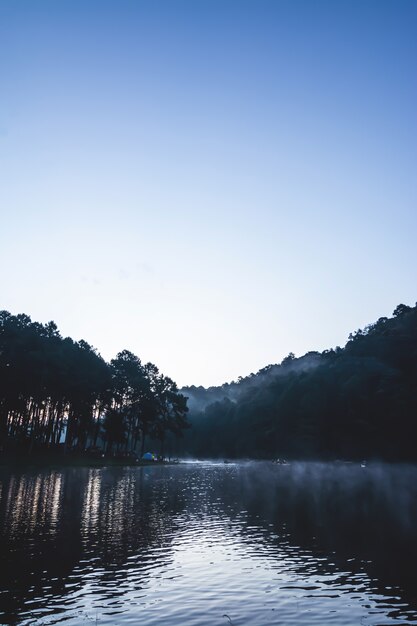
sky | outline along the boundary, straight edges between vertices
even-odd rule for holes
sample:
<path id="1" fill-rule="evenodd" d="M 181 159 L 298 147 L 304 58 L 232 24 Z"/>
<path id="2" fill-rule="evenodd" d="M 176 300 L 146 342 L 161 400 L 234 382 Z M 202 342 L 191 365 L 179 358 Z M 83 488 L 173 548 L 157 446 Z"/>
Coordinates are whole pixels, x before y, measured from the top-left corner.
<path id="1" fill-rule="evenodd" d="M 55 321 L 63 335 L 90 342 L 107 361 L 126 348 L 182 385 L 216 385 L 245 376 L 294 352 L 296 356 L 345 344 L 350 332 L 391 313 L 399 302 L 413 306 L 417 298 L 417 3 L 413 0 L 58 0 L 0 0 L 0 309 L 29 314 L 34 321 Z"/>

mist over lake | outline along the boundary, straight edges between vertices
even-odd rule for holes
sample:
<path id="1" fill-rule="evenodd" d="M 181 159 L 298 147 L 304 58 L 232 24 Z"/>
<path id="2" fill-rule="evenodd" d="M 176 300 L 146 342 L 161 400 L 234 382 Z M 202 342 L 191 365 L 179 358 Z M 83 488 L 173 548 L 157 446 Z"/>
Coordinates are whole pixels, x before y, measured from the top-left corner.
<path id="1" fill-rule="evenodd" d="M 77 468 L 13 471 L 2 467 L 0 478 L 0 552 L 3 558 L 0 576 L 0 623 L 10 625 L 82 624 L 217 625 L 251 626 L 311 624 L 417 624 L 417 595 L 414 582 L 417 551 L 417 467 L 409 465 L 338 463 L 203 462 L 166 466 L 119 468 Z"/>
<path id="2" fill-rule="evenodd" d="M 0 0 L 0 626 L 417 626 L 417 114 L 417 0 Z"/>

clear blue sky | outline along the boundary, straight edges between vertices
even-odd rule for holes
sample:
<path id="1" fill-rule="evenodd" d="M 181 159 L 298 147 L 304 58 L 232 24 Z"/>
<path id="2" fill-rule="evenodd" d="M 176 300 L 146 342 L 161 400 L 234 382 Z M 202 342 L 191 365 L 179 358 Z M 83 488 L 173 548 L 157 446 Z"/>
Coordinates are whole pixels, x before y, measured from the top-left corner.
<path id="1" fill-rule="evenodd" d="M 92 343 L 107 360 L 126 347 L 145 361 L 151 361 L 180 384 L 219 384 L 281 360 L 292 350 L 298 357 L 306 351 L 344 345 L 349 332 L 392 312 L 398 303 L 414 304 L 417 297 L 417 112 L 417 1 L 401 0 L 300 1 L 296 0 L 0 0 L 0 308 L 29 314 L 35 321 L 55 320 L 63 334 Z"/>

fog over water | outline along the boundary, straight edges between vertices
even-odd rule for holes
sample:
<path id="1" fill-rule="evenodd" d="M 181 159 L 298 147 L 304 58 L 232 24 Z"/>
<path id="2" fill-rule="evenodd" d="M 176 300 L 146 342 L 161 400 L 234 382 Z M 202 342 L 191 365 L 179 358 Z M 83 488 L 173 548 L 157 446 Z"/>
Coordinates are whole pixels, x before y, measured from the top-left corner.
<path id="1" fill-rule="evenodd" d="M 231 623 L 235 626 L 278 624 L 417 624 L 417 594 L 415 590 L 415 566 L 417 554 L 417 468 L 412 466 L 300 463 L 281 465 L 270 463 L 185 463 L 177 466 L 130 468 L 84 468 L 13 473 L 2 469 L 0 484 L 0 552 L 3 558 L 0 573 L 0 624 L 50 625 L 64 621 L 71 626 L 95 622 L 99 624 L 196 625 Z"/>

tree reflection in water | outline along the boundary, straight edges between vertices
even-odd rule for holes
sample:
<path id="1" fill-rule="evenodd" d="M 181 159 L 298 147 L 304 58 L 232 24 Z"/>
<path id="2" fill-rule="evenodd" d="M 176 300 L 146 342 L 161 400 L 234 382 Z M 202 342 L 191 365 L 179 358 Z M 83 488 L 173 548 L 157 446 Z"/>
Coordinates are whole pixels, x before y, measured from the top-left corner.
<path id="1" fill-rule="evenodd" d="M 417 468 L 406 466 L 296 463 L 281 466 L 270 463 L 207 464 L 160 467 L 91 469 L 69 468 L 39 472 L 9 473 L 3 469 L 0 479 L 0 552 L 2 556 L 0 575 L 0 614 L 2 623 L 39 623 L 71 617 L 79 595 L 90 596 L 89 606 L 104 611 L 131 611 L 154 592 L 155 580 L 172 579 L 183 576 L 169 602 L 178 602 L 177 617 L 181 612 L 185 591 L 192 589 L 193 577 L 197 588 L 206 575 L 206 585 L 211 584 L 210 558 L 215 559 L 225 545 L 230 547 L 221 567 L 246 567 L 251 559 L 264 559 L 270 569 L 284 572 L 280 587 L 281 593 L 301 593 L 303 600 L 316 593 L 314 584 L 309 591 L 305 581 L 310 577 L 324 577 L 340 594 L 366 586 L 389 605 L 385 615 L 393 619 L 416 618 L 417 601 L 413 578 L 417 554 Z M 227 571 L 220 571 L 216 585 L 228 585 Z"/>

